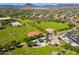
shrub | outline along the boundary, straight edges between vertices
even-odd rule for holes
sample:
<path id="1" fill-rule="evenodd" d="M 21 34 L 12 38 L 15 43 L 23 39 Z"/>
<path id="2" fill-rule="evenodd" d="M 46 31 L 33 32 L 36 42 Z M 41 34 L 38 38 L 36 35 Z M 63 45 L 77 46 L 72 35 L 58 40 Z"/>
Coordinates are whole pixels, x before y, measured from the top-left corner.
<path id="1" fill-rule="evenodd" d="M 69 44 L 66 43 L 62 46 L 66 49 L 71 49 L 73 47 Z"/>
<path id="2" fill-rule="evenodd" d="M 11 45 L 9 46 L 9 50 L 14 50 L 15 48 L 15 46 Z"/>
<path id="3" fill-rule="evenodd" d="M 27 38 L 29 37 L 25 38 L 24 39 L 23 41 L 27 43 L 32 40 L 30 39 L 32 38 Z"/>
<path id="4" fill-rule="evenodd" d="M 43 37 L 44 36 L 41 32 L 37 37 L 38 38 Z"/>
<path id="5" fill-rule="evenodd" d="M 10 44 L 16 46 L 17 41 L 14 40 L 10 42 Z"/>
<path id="6" fill-rule="evenodd" d="M 16 45 L 17 48 L 21 48 L 23 45 L 22 46 L 21 42 L 17 42 Z"/>
<path id="7" fill-rule="evenodd" d="M 26 44 L 30 47 L 33 47 L 34 45 L 35 44 L 31 41 L 30 41 Z"/>

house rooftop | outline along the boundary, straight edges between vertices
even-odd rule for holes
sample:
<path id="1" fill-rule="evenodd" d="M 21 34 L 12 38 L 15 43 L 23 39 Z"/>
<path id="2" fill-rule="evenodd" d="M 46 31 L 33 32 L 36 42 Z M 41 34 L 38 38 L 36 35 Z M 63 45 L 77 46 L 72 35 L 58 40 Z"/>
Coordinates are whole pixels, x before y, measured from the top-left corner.
<path id="1" fill-rule="evenodd" d="M 40 32 L 32 31 L 34 32 L 30 32 L 26 35 L 28 35 L 28 37 L 33 37 L 40 34 Z"/>
<path id="2" fill-rule="evenodd" d="M 44 30 L 47 31 L 45 32 L 52 33 L 54 30 L 50 28 L 49 28 Z"/>

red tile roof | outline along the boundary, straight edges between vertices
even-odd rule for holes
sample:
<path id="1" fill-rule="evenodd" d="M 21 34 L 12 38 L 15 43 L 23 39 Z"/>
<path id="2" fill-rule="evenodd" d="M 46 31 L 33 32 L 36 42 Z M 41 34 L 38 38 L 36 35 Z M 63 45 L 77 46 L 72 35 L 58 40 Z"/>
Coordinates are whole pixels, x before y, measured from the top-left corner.
<path id="1" fill-rule="evenodd" d="M 40 32 L 32 31 L 34 32 L 30 32 L 26 35 L 28 35 L 28 37 L 33 37 L 40 34 Z"/>
<path id="2" fill-rule="evenodd" d="M 54 30 L 50 28 L 44 30 L 46 30 L 46 32 L 50 33 L 54 32 Z"/>

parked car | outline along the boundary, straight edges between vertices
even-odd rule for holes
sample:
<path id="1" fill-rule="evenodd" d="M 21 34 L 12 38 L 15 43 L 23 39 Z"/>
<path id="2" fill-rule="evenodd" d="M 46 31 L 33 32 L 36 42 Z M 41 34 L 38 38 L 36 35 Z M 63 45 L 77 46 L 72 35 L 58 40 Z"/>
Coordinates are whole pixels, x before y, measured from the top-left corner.
<path id="1" fill-rule="evenodd" d="M 40 37 L 42 38 L 38 38 L 40 42 L 45 42 L 43 41 L 47 38 L 45 37 Z"/>

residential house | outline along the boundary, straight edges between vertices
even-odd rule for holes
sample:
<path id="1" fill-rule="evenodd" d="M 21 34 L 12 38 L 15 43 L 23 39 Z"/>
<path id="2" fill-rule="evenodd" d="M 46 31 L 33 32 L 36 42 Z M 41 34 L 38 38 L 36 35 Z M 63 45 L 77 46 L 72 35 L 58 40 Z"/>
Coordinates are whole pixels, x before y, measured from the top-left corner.
<path id="1" fill-rule="evenodd" d="M 34 37 L 39 35 L 40 33 L 41 32 L 33 31 L 31 32 L 30 32 L 27 34 L 29 38 L 30 37 Z"/>
<path id="2" fill-rule="evenodd" d="M 56 31 L 50 28 L 46 28 L 48 29 L 45 29 L 47 35 L 56 35 Z"/>

